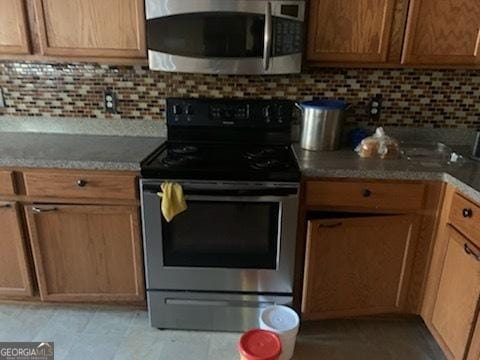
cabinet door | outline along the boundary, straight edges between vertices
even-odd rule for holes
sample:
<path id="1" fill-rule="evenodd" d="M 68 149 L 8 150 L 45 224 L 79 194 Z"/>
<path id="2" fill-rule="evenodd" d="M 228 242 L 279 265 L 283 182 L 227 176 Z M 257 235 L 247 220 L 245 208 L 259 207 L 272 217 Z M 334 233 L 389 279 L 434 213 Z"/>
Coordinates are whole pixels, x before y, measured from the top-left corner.
<path id="1" fill-rule="evenodd" d="M 305 319 L 317 319 L 341 316 L 350 316 L 397 312 L 401 311 L 406 293 L 411 264 L 411 250 L 414 246 L 417 232 L 416 216 L 400 215 L 398 216 L 387 216 L 321 220 L 309 221 L 308 233 L 304 291 L 302 310 Z"/>
<path id="2" fill-rule="evenodd" d="M 387 58 L 395 4 L 395 0 L 311 0 L 310 11 L 310 23 L 308 43 L 308 60 L 314 61 L 337 62 L 385 62 Z"/>
<path id="3" fill-rule="evenodd" d="M 86 205 L 70 206 L 26 206 L 27 217 L 40 293 L 42 300 L 53 301 L 135 301 L 144 299 L 144 291 L 140 241 L 139 236 L 138 211 L 137 207 L 121 206 L 90 206 Z"/>
<path id="4" fill-rule="evenodd" d="M 144 1 L 139 0 L 34 0 L 41 50 L 44 55 L 63 56 L 137 58 L 146 56 L 145 24 Z"/>
<path id="5" fill-rule="evenodd" d="M 476 248 L 465 238 L 449 226 L 448 237 L 448 243 L 439 287 L 433 313 L 432 324 L 453 359 L 463 359 L 468 345 L 473 326 L 475 321 L 480 292 L 480 250 Z"/>
<path id="6" fill-rule="evenodd" d="M 0 3 L 0 54 L 29 54 L 29 42 L 27 33 L 28 29 L 26 11 L 24 0 L 2 0 Z"/>
<path id="7" fill-rule="evenodd" d="M 479 51 L 480 41 L 480 1 L 476 0 L 411 0 L 411 5 L 409 13 L 403 58 L 403 63 L 414 65 L 420 64 L 443 65 L 474 65 L 480 63 L 480 55 Z"/>
<path id="8" fill-rule="evenodd" d="M 14 203 L 4 202 L 0 202 L 0 224 L 1 228 L 0 235 L 0 297 L 27 297 L 32 295 L 32 286 L 28 258 L 20 220 L 18 211 Z"/>
<path id="9" fill-rule="evenodd" d="M 471 344 L 468 351 L 468 355 L 465 360 L 479 360 L 480 358 L 480 317 L 478 317 L 474 332 L 472 336 Z"/>

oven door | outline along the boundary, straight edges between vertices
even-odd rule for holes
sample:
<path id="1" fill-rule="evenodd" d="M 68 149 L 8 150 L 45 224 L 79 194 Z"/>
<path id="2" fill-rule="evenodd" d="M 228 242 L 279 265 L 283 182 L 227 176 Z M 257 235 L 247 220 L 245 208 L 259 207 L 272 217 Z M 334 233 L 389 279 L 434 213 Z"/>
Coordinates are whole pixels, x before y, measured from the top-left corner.
<path id="1" fill-rule="evenodd" d="M 292 293 L 298 199 L 298 184 L 285 184 L 274 186 L 234 184 L 182 183 L 187 200 L 188 209 L 174 218 L 169 224 L 161 215 L 161 201 L 158 195 L 160 185 L 143 180 L 142 191 L 142 205 L 144 224 L 144 242 L 147 277 L 147 289 L 153 290 L 230 291 L 273 293 Z"/>
<path id="2" fill-rule="evenodd" d="M 149 54 L 149 62 L 151 70 L 174 71 L 200 73 L 251 74 L 298 73 L 301 69 L 301 57 L 303 46 L 304 1 L 222 0 L 146 0 L 147 34 Z"/>

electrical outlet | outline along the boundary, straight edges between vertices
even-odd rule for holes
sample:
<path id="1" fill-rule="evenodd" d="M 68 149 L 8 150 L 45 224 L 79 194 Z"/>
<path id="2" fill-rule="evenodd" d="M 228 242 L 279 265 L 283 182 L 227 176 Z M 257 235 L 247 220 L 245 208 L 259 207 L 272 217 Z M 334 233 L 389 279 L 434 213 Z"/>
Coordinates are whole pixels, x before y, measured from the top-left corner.
<path id="1" fill-rule="evenodd" d="M 4 93 L 2 88 L 0 88 L 0 108 L 5 108 L 6 106 L 6 104 L 4 98 Z"/>
<path id="2" fill-rule="evenodd" d="M 370 102 L 369 105 L 369 115 L 373 118 L 380 118 L 381 113 L 382 109 L 383 95 L 379 94 L 372 97 Z"/>
<path id="3" fill-rule="evenodd" d="M 105 111 L 108 113 L 116 114 L 117 112 L 117 107 L 118 103 L 117 96 L 116 92 L 112 89 L 106 89 L 104 93 L 104 103 Z"/>

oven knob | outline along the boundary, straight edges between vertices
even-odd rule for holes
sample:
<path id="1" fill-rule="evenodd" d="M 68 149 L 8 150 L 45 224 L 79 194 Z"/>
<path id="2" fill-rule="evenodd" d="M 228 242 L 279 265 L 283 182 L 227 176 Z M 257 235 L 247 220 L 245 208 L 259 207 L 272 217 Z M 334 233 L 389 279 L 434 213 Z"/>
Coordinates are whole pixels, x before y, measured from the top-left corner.
<path id="1" fill-rule="evenodd" d="M 233 114 L 231 110 L 227 109 L 225 109 L 224 112 L 224 116 L 225 118 L 229 118 L 229 119 L 233 117 Z"/>
<path id="2" fill-rule="evenodd" d="M 263 114 L 265 118 L 270 118 L 272 112 L 271 110 L 271 106 L 266 106 L 263 110 Z"/>
<path id="3" fill-rule="evenodd" d="M 185 110 L 185 114 L 188 115 L 193 115 L 193 110 L 191 105 L 187 105 L 186 109 Z"/>
<path id="4" fill-rule="evenodd" d="M 173 111 L 174 115 L 176 115 L 177 116 L 182 114 L 182 110 L 181 106 L 177 104 L 173 106 Z"/>
<path id="5" fill-rule="evenodd" d="M 216 107 L 212 107 L 210 111 L 211 113 L 212 118 L 217 119 L 221 118 L 222 114 L 223 113 L 221 109 Z"/>

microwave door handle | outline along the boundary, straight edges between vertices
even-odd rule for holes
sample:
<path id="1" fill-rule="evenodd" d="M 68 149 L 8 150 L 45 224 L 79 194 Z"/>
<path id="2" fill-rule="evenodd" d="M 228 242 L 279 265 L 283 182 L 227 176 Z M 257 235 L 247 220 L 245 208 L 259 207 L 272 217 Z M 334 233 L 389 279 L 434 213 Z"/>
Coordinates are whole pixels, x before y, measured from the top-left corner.
<path id="1" fill-rule="evenodd" d="M 264 70 L 268 72 L 270 65 L 271 48 L 272 42 L 272 10 L 271 3 L 267 1 L 266 6 L 265 20 L 264 37 L 264 55 L 263 53 Z"/>

